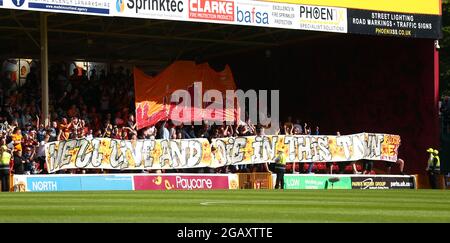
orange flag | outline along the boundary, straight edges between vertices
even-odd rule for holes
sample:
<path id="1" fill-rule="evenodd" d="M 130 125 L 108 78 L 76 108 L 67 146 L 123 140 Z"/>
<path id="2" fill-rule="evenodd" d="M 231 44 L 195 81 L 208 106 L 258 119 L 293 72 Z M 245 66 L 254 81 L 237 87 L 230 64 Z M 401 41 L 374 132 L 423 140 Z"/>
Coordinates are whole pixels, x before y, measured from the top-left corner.
<path id="1" fill-rule="evenodd" d="M 187 124 L 197 121 L 207 120 L 218 121 L 235 121 L 238 113 L 239 108 L 236 101 L 232 103 L 236 106 L 230 108 L 226 107 L 226 99 L 231 98 L 226 96 L 226 90 L 236 91 L 236 87 L 231 70 L 227 64 L 223 71 L 217 72 L 211 68 L 208 64 L 197 64 L 192 61 L 176 61 L 158 75 L 153 77 L 146 75 L 143 71 L 136 68 L 134 70 L 136 113 L 137 129 L 139 129 L 153 125 L 162 120 L 166 120 L 170 119 Z M 172 94 L 178 90 L 183 90 L 189 93 L 191 98 L 187 105 L 182 107 L 175 102 L 171 102 Z M 218 90 L 222 95 L 222 100 L 213 100 L 217 103 L 213 108 L 209 107 L 212 102 L 207 103 L 203 102 L 204 95 L 207 90 Z M 190 114 L 182 116 L 178 114 L 185 114 L 181 111 L 189 111 Z M 222 109 L 218 109 L 217 104 L 221 105 Z"/>

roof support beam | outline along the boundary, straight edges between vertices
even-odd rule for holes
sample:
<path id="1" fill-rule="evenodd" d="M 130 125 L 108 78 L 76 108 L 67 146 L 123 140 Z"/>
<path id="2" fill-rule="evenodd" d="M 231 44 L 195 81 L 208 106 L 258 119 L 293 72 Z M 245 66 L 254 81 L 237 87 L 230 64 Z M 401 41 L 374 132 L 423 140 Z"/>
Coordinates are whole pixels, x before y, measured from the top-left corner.
<path id="1" fill-rule="evenodd" d="M 172 40 L 191 41 L 216 43 L 229 44 L 240 45 L 249 46 L 247 45 L 256 46 L 264 46 L 269 47 L 278 46 L 278 44 L 262 42 L 250 41 L 229 40 L 217 39 L 200 38 L 190 37 L 180 37 L 174 36 L 156 35 L 134 34 L 129 34 L 109 32 L 94 32 L 78 30 L 60 29 L 48 29 L 48 32 L 67 33 L 76 34 L 80 34 L 86 36 L 104 36 L 120 38 L 141 39 L 149 39 Z M 0 30 L 15 30 L 38 31 L 38 29 L 36 28 L 25 27 L 21 28 L 6 26 L 0 26 Z"/>
<path id="2" fill-rule="evenodd" d="M 12 15 L 14 20 L 19 26 L 20 27 L 19 30 L 23 31 L 31 40 L 36 46 L 38 48 L 40 48 L 40 45 L 31 34 L 23 25 L 17 18 L 15 14 L 15 12 L 13 12 Z"/>

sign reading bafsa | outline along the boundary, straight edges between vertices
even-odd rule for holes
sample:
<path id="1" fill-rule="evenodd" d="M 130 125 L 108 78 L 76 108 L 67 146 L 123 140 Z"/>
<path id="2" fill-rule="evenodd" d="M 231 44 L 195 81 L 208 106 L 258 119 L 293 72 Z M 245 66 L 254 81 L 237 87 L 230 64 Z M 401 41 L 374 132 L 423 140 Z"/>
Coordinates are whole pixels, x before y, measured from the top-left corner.
<path id="1" fill-rule="evenodd" d="M 253 25 L 257 24 L 258 25 L 268 25 L 269 23 L 269 16 L 268 12 L 267 12 L 255 7 L 244 8 L 241 6 L 237 6 L 237 22 L 245 24 Z"/>
<path id="2" fill-rule="evenodd" d="M 189 0 L 189 18 L 194 19 L 216 20 L 221 21 L 234 21 L 234 15 L 235 17 L 234 8 L 234 1 L 218 0 Z"/>

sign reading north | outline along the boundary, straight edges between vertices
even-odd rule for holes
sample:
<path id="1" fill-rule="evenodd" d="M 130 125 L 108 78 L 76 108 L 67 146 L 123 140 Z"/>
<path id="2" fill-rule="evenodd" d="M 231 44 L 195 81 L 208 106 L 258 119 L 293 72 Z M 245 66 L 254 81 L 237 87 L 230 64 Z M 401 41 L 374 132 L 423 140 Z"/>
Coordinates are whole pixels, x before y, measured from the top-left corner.
<path id="1" fill-rule="evenodd" d="M 299 8 L 300 14 L 299 27 L 300 29 L 309 30 L 319 31 L 347 33 L 347 9 L 341 8 L 324 7 L 318 6 L 314 6 L 300 5 Z"/>
<path id="2" fill-rule="evenodd" d="M 14 175 L 14 183 L 15 191 L 45 192 L 54 191 L 84 191 L 117 190 L 133 190 L 133 178 L 129 175 L 88 175 L 48 175 L 44 176 L 30 175 Z"/>

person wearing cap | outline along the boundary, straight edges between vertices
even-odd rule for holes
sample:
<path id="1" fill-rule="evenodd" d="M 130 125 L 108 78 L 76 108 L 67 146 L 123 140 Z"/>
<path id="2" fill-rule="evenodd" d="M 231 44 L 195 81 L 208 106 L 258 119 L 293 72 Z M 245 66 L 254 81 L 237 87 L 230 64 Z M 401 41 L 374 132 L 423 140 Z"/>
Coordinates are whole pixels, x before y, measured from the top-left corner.
<path id="1" fill-rule="evenodd" d="M 2 145 L 0 148 L 0 167 L 1 187 L 1 191 L 9 191 L 9 181 L 10 167 L 10 163 L 12 155 L 10 154 L 6 145 Z"/>
<path id="2" fill-rule="evenodd" d="M 439 175 L 440 171 L 440 159 L 438 154 L 439 154 L 438 150 L 437 150 L 430 148 L 426 151 L 430 154 L 428 161 L 428 163 L 426 171 L 428 172 L 430 184 L 432 189 L 434 189 L 438 188 L 437 185 L 436 181 L 437 179 L 437 175 Z"/>
<path id="3" fill-rule="evenodd" d="M 276 178 L 275 189 L 282 188 L 280 189 L 284 189 L 284 178 L 286 163 L 286 158 L 282 150 L 280 149 L 278 149 L 277 157 L 275 159 L 275 168 L 274 170 L 276 174 Z"/>

